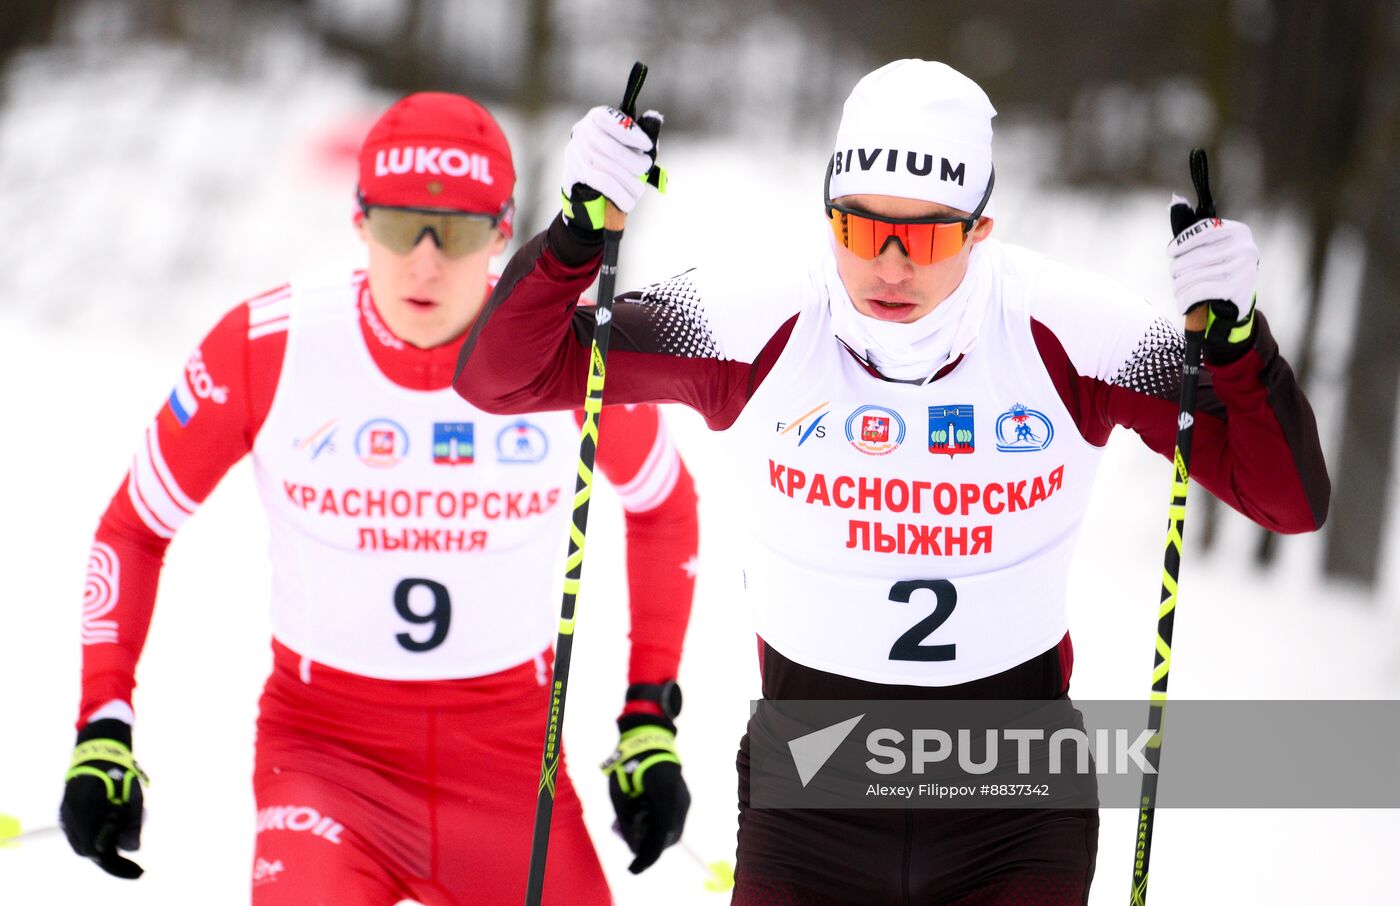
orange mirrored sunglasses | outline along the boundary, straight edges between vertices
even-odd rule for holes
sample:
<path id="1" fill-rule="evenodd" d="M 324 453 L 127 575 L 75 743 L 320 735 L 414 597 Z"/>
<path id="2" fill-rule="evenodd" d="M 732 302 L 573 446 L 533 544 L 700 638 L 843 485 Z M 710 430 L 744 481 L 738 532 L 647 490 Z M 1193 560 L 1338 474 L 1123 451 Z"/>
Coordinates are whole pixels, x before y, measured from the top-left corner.
<path id="1" fill-rule="evenodd" d="M 967 218 L 946 217 L 920 218 L 885 218 L 834 203 L 830 195 L 830 184 L 835 160 L 828 164 L 824 190 L 824 204 L 836 241 L 863 260 L 871 260 L 879 256 L 891 241 L 896 243 L 914 265 L 928 265 L 954 256 L 962 249 L 967 235 L 976 224 L 990 197 L 996 175 L 993 169 L 985 192 L 975 211 Z"/>

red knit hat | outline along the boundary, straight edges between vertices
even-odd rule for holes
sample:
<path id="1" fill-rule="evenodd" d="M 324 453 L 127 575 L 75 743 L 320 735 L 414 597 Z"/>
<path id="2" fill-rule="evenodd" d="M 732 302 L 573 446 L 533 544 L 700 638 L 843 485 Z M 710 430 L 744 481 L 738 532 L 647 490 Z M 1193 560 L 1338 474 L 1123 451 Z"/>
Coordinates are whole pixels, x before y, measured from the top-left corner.
<path id="1" fill-rule="evenodd" d="M 359 189 L 361 204 L 448 210 L 503 216 L 507 230 L 515 173 L 507 138 L 487 109 L 464 96 L 446 93 L 425 92 L 411 94 L 391 106 L 371 128 L 359 152 Z"/>

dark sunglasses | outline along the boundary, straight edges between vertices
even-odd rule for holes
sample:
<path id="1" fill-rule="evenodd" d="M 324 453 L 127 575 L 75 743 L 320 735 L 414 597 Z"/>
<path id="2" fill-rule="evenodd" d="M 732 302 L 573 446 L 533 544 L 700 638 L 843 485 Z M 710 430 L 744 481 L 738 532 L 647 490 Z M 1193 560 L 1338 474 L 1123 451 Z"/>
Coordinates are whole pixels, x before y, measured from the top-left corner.
<path id="1" fill-rule="evenodd" d="M 397 254 L 410 254 L 426 232 L 448 258 L 457 259 L 485 248 L 497 234 L 503 216 L 413 208 L 361 205 L 365 224 L 373 238 Z"/>

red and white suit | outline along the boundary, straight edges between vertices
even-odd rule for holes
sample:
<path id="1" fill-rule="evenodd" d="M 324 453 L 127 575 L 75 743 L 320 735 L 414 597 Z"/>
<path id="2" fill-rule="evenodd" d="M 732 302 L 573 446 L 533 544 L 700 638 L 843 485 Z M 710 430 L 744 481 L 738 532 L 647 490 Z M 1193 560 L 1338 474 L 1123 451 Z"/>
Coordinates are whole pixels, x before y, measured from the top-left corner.
<path id="1" fill-rule="evenodd" d="M 250 451 L 271 530 L 274 669 L 261 702 L 255 787 L 259 807 L 254 903 L 391 904 L 407 896 L 432 904 L 516 902 L 523 893 L 539 764 L 549 653 L 576 468 L 577 421 L 568 413 L 521 417 L 493 416 L 464 403 L 451 388 L 458 344 L 419 350 L 393 335 L 378 316 L 362 272 L 335 286 L 282 286 L 233 308 L 200 344 L 150 428 L 96 533 L 84 604 L 82 725 L 96 716 L 129 718 L 135 670 L 151 617 L 164 552 L 171 538 L 234 463 Z M 693 484 L 653 406 L 608 408 L 597 464 L 616 487 L 626 510 L 631 621 L 630 683 L 657 683 L 675 677 L 691 601 L 697 536 Z M 608 902 L 608 891 L 567 778 L 560 776 L 546 890 L 569 902 Z"/>

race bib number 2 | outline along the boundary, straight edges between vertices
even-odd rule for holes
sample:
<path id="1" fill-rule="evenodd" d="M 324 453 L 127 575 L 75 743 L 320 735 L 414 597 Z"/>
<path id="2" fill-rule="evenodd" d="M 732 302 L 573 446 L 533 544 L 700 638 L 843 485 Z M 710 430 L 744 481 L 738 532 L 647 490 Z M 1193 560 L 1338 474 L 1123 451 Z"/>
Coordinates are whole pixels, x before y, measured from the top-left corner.
<path id="1" fill-rule="evenodd" d="M 947 620 L 956 608 L 957 592 L 950 581 L 939 579 L 918 579 L 897 582 L 889 591 L 889 601 L 909 605 L 919 592 L 930 592 L 934 598 L 934 610 L 899 637 L 890 649 L 889 659 L 901 661 L 938 662 L 955 660 L 957 647 L 954 643 L 924 644 Z M 927 595 L 919 595 L 919 600 L 926 600 Z"/>

